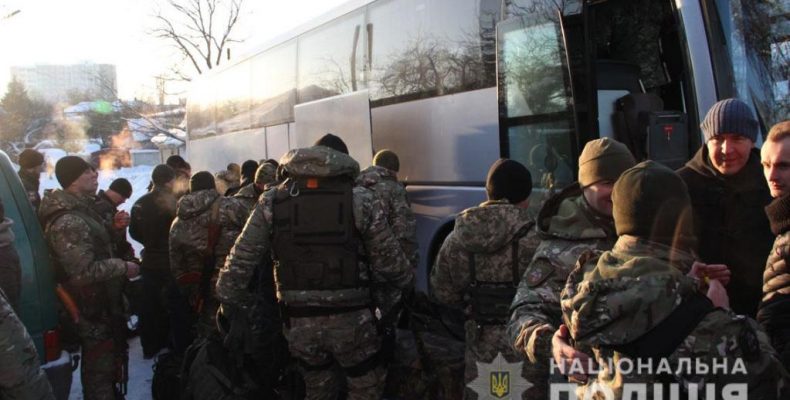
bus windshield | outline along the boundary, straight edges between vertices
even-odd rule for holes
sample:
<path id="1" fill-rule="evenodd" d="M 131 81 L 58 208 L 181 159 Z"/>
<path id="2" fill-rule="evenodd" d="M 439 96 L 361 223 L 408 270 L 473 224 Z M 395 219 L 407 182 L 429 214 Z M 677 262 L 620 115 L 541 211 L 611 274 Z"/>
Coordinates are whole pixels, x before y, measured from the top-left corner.
<path id="1" fill-rule="evenodd" d="M 719 99 L 737 97 L 752 105 L 757 112 L 757 116 L 765 133 L 774 124 L 786 119 L 790 113 L 790 97 L 788 76 L 790 76 L 790 2 L 786 0 L 767 0 L 763 1 L 739 0 L 705 0 L 705 8 L 710 48 Z"/>

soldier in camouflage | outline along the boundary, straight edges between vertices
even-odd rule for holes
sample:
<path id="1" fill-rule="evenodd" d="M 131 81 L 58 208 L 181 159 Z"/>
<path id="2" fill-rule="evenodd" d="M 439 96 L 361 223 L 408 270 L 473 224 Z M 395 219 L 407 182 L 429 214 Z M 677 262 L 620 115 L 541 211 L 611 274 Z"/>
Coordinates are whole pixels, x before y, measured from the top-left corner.
<path id="1" fill-rule="evenodd" d="M 189 192 L 179 199 L 175 218 L 172 224 L 169 237 L 170 269 L 178 284 L 181 294 L 187 298 L 195 311 L 199 313 L 198 317 L 197 336 L 203 337 L 214 332 L 216 326 L 215 319 L 218 303 L 212 289 L 216 281 L 216 257 L 214 250 L 219 240 L 220 227 L 219 222 L 219 212 L 222 202 L 231 202 L 231 199 L 222 197 L 216 190 L 214 178 L 209 172 L 201 171 L 192 176 L 190 180 Z M 203 276 L 207 272 L 211 276 Z M 209 280 L 201 283 L 205 279 Z"/>
<path id="2" fill-rule="evenodd" d="M 112 239 L 101 218 L 93 209 L 97 185 L 97 172 L 80 157 L 68 156 L 59 160 L 55 170 L 56 176 L 63 189 L 46 192 L 39 210 L 39 215 L 45 228 L 45 234 L 52 253 L 52 258 L 59 270 L 64 287 L 76 301 L 80 313 L 77 329 L 83 354 L 81 370 L 84 399 L 112 399 L 116 396 L 114 385 L 118 379 L 123 357 L 126 353 L 126 327 L 121 295 L 122 279 L 136 277 L 139 273 L 139 265 L 114 257 Z"/>
<path id="3" fill-rule="evenodd" d="M 220 171 L 215 174 L 215 178 L 218 192 L 223 193 L 230 189 L 234 189 L 239 187 L 240 181 L 240 166 L 235 163 L 231 163 L 227 165 L 225 170 Z"/>
<path id="4" fill-rule="evenodd" d="M 21 285 L 22 273 L 19 255 L 14 245 L 15 236 L 12 227 L 14 222 L 9 218 L 5 217 L 5 210 L 2 200 L 0 200 L 0 287 L 6 294 L 7 300 L 15 311 L 19 312 L 19 304 L 21 293 Z"/>
<path id="5" fill-rule="evenodd" d="M 409 257 L 412 267 L 416 269 L 418 260 L 418 248 L 416 236 L 416 220 L 414 214 L 411 210 L 408 195 L 403 185 L 398 182 L 399 160 L 397 155 L 390 150 L 385 149 L 380 151 L 374 156 L 373 165 L 361 171 L 356 184 L 373 190 L 386 205 L 388 221 L 405 254 Z"/>
<path id="6" fill-rule="evenodd" d="M 43 155 L 39 152 L 33 149 L 24 149 L 19 155 L 19 162 L 20 168 L 18 174 L 22 182 L 29 200 L 35 212 L 37 211 L 40 204 L 41 198 L 39 192 L 40 181 L 40 176 L 44 169 L 45 165 L 45 160 Z"/>
<path id="7" fill-rule="evenodd" d="M 685 184 L 673 171 L 652 161 L 646 161 L 624 172 L 613 188 L 613 213 L 618 239 L 611 251 L 585 253 L 570 275 L 561 296 L 563 318 L 577 346 L 589 346 L 599 367 L 596 375 L 591 375 L 586 383 L 575 387 L 578 398 L 608 393 L 618 400 L 629 390 L 646 390 L 644 399 L 663 398 L 673 392 L 692 398 L 726 398 L 727 384 L 743 385 L 738 391 L 742 398 L 765 399 L 786 399 L 790 394 L 788 375 L 777 359 L 764 332 L 752 319 L 729 311 L 728 298 L 722 282 L 717 279 L 704 279 L 692 269 L 694 260 L 688 251 L 693 243 L 690 200 Z M 629 369 L 621 360 L 626 359 L 642 366 Z M 660 386 L 665 396 L 654 393 L 656 386 Z M 696 367 L 702 362 L 707 368 Z M 724 371 L 714 365 L 724 365 Z"/>
<path id="8" fill-rule="evenodd" d="M 265 162 L 256 169 L 254 180 L 251 184 L 243 186 L 235 193 L 233 197 L 243 204 L 250 213 L 257 202 L 260 195 L 263 191 L 275 182 L 276 165 L 270 162 Z"/>
<path id="9" fill-rule="evenodd" d="M 124 211 L 119 211 L 118 207 L 131 197 L 132 193 L 132 187 L 129 181 L 124 178 L 118 178 L 112 182 L 107 190 L 99 190 L 95 200 L 95 210 L 104 220 L 108 230 L 112 236 L 114 244 L 114 254 L 119 258 L 130 261 L 134 259 L 134 249 L 127 239 L 127 228 L 130 223 L 130 216 L 128 212 Z"/>
<path id="10" fill-rule="evenodd" d="M 418 249 L 416 235 L 416 219 L 410 207 L 407 193 L 405 189 L 398 181 L 397 173 L 399 169 L 399 160 L 396 154 L 389 150 L 381 150 L 374 156 L 373 165 L 361 171 L 356 181 L 357 185 L 371 189 L 379 198 L 385 206 L 387 218 L 389 224 L 404 253 L 408 258 L 413 269 L 417 269 L 418 255 Z M 392 320 L 397 319 L 397 310 L 392 309 L 400 300 L 396 295 L 384 293 L 384 297 L 393 300 L 395 304 L 382 304 L 382 312 Z"/>
<path id="11" fill-rule="evenodd" d="M 15 313 L 2 290 L 0 290 L 0 399 L 45 400 L 54 399 L 53 393 L 46 375 L 41 369 L 36 349 L 26 329 Z"/>
<path id="12" fill-rule="evenodd" d="M 606 250 L 611 248 L 616 238 L 611 213 L 611 187 L 621 173 L 635 164 L 634 158 L 624 144 L 607 138 L 587 142 L 579 159 L 579 181 L 547 200 L 538 214 L 536 229 L 541 241 L 534 257 L 522 278 L 516 295 L 511 306 L 512 313 L 507 331 L 510 342 L 517 351 L 528 358 L 534 385 L 535 399 L 548 397 L 549 363 L 552 354 L 551 345 L 552 334 L 560 327 L 561 317 L 559 296 L 568 274 L 581 254 L 590 249 Z"/>
<path id="13" fill-rule="evenodd" d="M 281 166 L 289 178 L 276 189 L 265 192 L 254 209 L 220 273 L 217 289 L 224 313 L 232 314 L 250 305 L 248 285 L 263 256 L 273 249 L 277 296 L 283 310 L 286 325 L 284 331 L 292 355 L 300 361 L 305 381 L 307 399 L 337 399 L 341 379 L 345 377 L 349 399 L 372 399 L 381 397 L 386 371 L 378 356 L 381 343 L 371 302 L 371 291 L 381 284 L 407 290 L 413 287 L 413 275 L 408 262 L 387 223 L 384 209 L 373 193 L 364 188 L 351 186 L 359 171 L 358 163 L 349 156 L 345 144 L 335 135 L 326 135 L 312 147 L 293 150 L 283 157 Z M 332 245 L 299 246 L 285 238 L 300 232 L 291 224 L 296 216 L 288 212 L 295 203 L 304 206 L 299 212 L 326 210 L 327 202 L 311 203 L 308 194 L 319 193 L 320 187 L 342 186 L 343 199 L 340 203 L 344 210 L 351 210 L 341 222 L 352 225 L 342 229 L 352 237 Z M 325 258 L 310 258 L 313 252 L 332 255 Z M 303 220 L 308 227 L 324 230 L 323 225 L 315 225 Z"/>
<path id="14" fill-rule="evenodd" d="M 430 278 L 431 292 L 439 302 L 465 309 L 467 317 L 466 325 L 465 383 L 469 386 L 480 380 L 486 380 L 484 387 L 489 388 L 500 382 L 492 382 L 489 374 L 482 370 L 482 364 L 492 363 L 501 355 L 508 363 L 518 363 L 517 373 L 529 381 L 533 380 L 521 362 L 522 356 L 514 351 L 506 337 L 505 330 L 509 314 L 509 308 L 521 276 L 532 258 L 538 242 L 534 233 L 534 220 L 527 214 L 528 198 L 532 188 L 532 179 L 528 170 L 521 164 L 513 160 L 501 159 L 493 164 L 489 171 L 486 186 L 488 200 L 479 206 L 465 210 L 456 217 L 454 229 L 446 239 L 440 250 Z M 508 392 L 524 398 L 534 398 L 533 391 L 510 387 Z M 466 389 L 465 398 L 477 398 L 471 387 Z M 510 383 L 516 383 L 516 377 L 510 376 Z"/>

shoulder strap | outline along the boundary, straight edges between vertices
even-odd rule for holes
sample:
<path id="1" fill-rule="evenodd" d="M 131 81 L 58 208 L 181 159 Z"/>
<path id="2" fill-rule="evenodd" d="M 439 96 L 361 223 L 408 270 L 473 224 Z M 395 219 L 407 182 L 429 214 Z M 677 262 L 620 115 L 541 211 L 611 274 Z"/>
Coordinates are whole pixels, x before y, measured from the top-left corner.
<path id="1" fill-rule="evenodd" d="M 511 245 L 512 250 L 511 267 L 512 278 L 513 286 L 516 287 L 519 285 L 521 277 L 519 273 L 519 260 L 518 253 L 520 240 L 526 236 L 534 224 L 535 223 L 529 223 L 517 231 L 512 240 Z"/>
<path id="2" fill-rule="evenodd" d="M 215 246 L 219 240 L 220 232 L 220 227 L 218 221 L 220 200 L 221 196 L 218 196 L 212 204 L 210 212 L 210 216 L 208 226 L 208 238 L 206 252 L 207 255 L 213 255 Z"/>

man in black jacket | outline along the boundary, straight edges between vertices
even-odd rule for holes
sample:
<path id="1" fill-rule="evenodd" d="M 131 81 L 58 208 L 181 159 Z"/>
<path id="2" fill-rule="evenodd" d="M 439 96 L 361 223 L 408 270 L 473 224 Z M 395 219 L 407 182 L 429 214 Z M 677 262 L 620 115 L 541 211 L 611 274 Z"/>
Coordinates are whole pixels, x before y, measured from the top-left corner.
<path id="1" fill-rule="evenodd" d="M 692 202 L 699 260 L 708 264 L 726 264 L 731 271 L 731 280 L 727 288 L 732 310 L 737 313 L 755 317 L 761 295 L 762 277 L 765 256 L 770 250 L 773 237 L 763 208 L 772 200 L 760 164 L 760 153 L 754 146 L 758 132 L 758 124 L 749 107 L 738 99 L 727 99 L 717 103 L 710 109 L 701 126 L 706 142 L 696 154 L 678 173 L 687 185 Z"/>
<path id="2" fill-rule="evenodd" d="M 776 236 L 772 250 L 768 255 L 764 273 L 763 298 L 757 318 L 768 334 L 785 368 L 790 368 L 790 296 L 790 271 L 787 266 L 790 255 L 790 119 L 773 126 L 761 150 L 763 169 L 773 200 L 765 209 L 773 232 Z"/>
<path id="3" fill-rule="evenodd" d="M 157 165 L 152 172 L 153 187 L 151 191 L 139 198 L 132 208 L 129 230 L 131 237 L 143 245 L 141 269 L 145 296 L 141 305 L 140 326 L 140 334 L 144 357 L 151 358 L 168 345 L 169 326 L 166 305 L 167 288 L 173 284 L 169 268 L 169 234 L 170 226 L 176 214 L 177 199 L 173 192 L 176 175 L 173 169 L 166 165 Z"/>

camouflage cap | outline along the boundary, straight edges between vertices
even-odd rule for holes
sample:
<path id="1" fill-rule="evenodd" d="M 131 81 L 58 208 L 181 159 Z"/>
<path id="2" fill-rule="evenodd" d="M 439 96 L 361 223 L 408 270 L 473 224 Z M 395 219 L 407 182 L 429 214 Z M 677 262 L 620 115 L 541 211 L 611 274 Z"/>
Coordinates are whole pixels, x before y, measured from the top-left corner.
<path id="1" fill-rule="evenodd" d="M 626 145 L 615 140 L 606 137 L 587 142 L 579 158 L 579 183 L 583 188 L 602 181 L 606 181 L 615 182 L 625 170 L 634 166 L 636 162 L 633 156 Z"/>
<path id="2" fill-rule="evenodd" d="M 268 184 L 275 181 L 277 167 L 274 163 L 265 162 L 261 163 L 256 172 L 254 182 L 257 184 L 263 185 Z"/>

